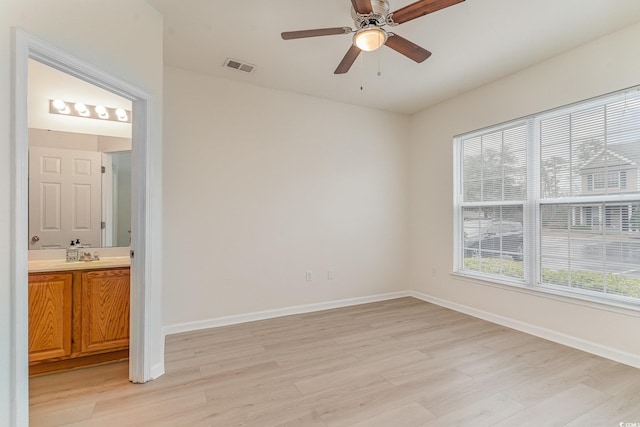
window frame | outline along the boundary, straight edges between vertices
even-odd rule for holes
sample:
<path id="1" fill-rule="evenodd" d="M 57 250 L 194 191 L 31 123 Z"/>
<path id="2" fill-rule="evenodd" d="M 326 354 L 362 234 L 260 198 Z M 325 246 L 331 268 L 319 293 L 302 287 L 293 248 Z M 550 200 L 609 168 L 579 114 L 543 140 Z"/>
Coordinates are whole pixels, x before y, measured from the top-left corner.
<path id="1" fill-rule="evenodd" d="M 464 270 L 464 246 L 462 242 L 464 222 L 462 212 L 465 207 L 497 207 L 522 206 L 523 222 L 528 218 L 527 200 L 512 200 L 469 202 L 464 202 L 463 186 L 464 180 L 458 178 L 462 177 L 464 158 L 462 139 L 470 139 L 484 135 L 490 132 L 502 132 L 525 125 L 528 139 L 532 130 L 525 118 L 507 122 L 494 126 L 485 128 L 455 137 L 454 150 L 454 186 L 455 190 L 454 203 L 454 272 L 458 273 L 467 274 L 468 270 Z M 529 274 L 526 264 L 527 255 L 530 251 L 527 239 L 527 233 L 523 233 L 523 279 L 511 278 L 502 275 L 498 281 L 524 286 L 529 282 Z M 473 276 L 486 280 L 495 280 L 499 276 L 481 272 L 473 272 Z M 527 167 L 527 194 L 531 183 L 529 169 Z M 526 148 L 527 165 L 531 154 L 529 144 Z"/>
<path id="2" fill-rule="evenodd" d="M 454 136 L 453 153 L 454 195 L 453 274 L 493 283 L 526 289 L 536 293 L 547 293 L 580 300 L 640 311 L 640 298 L 547 283 L 542 282 L 541 243 L 542 237 L 541 210 L 543 205 L 568 205 L 594 203 L 637 203 L 640 199 L 640 190 L 632 193 L 624 193 L 628 188 L 628 172 L 621 169 L 604 172 L 604 188 L 595 188 L 595 173 L 591 174 L 591 189 L 586 177 L 587 193 L 604 191 L 605 193 L 565 197 L 542 198 L 540 166 L 542 150 L 540 124 L 544 119 L 562 114 L 569 114 L 594 107 L 612 104 L 622 95 L 640 91 L 638 86 L 552 109 L 545 112 L 535 114 Z M 525 201 L 464 202 L 464 158 L 463 141 L 491 133 L 503 131 L 523 124 L 527 127 L 526 172 L 527 183 Z M 463 212 L 465 207 L 482 206 L 506 206 L 513 205 L 522 206 L 523 214 L 523 280 L 505 276 L 464 269 L 464 239 L 463 235 L 464 217 Z M 617 187 L 609 187 L 609 176 L 613 173 L 617 174 Z M 606 194 L 608 189 L 620 190 L 617 194 Z"/>

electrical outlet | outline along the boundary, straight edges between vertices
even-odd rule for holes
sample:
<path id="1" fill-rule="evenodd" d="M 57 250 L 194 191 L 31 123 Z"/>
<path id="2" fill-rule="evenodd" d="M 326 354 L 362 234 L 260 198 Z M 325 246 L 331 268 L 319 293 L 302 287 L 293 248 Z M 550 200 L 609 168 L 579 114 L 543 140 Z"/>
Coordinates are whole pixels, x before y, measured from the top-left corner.
<path id="1" fill-rule="evenodd" d="M 432 277 L 436 277 L 438 276 L 437 271 L 438 270 L 434 267 L 432 267 Z"/>
<path id="2" fill-rule="evenodd" d="M 312 272 L 310 271 L 306 271 L 306 281 L 308 282 L 312 281 Z"/>
<path id="3" fill-rule="evenodd" d="M 330 270 L 327 273 L 327 279 L 329 280 L 333 280 L 334 278 L 334 271 Z"/>

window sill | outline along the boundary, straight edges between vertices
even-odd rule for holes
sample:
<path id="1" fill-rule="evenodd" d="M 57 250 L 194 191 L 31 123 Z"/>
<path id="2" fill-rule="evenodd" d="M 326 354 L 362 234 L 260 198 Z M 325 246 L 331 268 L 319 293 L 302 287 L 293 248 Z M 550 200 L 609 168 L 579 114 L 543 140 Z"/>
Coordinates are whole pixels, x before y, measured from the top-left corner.
<path id="1" fill-rule="evenodd" d="M 611 312 L 623 315 L 640 318 L 640 305 L 628 304 L 623 302 L 600 298 L 596 298 L 586 295 L 570 292 L 564 292 L 560 290 L 552 289 L 542 286 L 537 286 L 527 285 L 521 282 L 495 279 L 476 275 L 459 272 L 451 272 L 451 276 L 471 283 L 494 287 L 501 289 L 554 300 L 565 303 L 587 307 L 598 310 Z"/>

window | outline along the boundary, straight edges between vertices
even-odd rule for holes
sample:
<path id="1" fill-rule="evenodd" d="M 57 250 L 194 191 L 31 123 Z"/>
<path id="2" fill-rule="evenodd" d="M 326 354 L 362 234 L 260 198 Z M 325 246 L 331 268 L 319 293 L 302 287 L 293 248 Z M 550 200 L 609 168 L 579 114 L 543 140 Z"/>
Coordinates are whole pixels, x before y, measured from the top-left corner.
<path id="1" fill-rule="evenodd" d="M 590 191 L 604 189 L 626 189 L 626 171 L 615 171 L 613 172 L 608 172 L 608 174 L 602 173 L 591 174 L 587 175 L 587 191 Z"/>
<path id="2" fill-rule="evenodd" d="M 640 305 L 640 89 L 634 89 L 566 107 L 455 138 L 457 168 L 455 173 L 456 253 L 455 270 L 463 274 L 591 298 L 614 300 Z"/>
<path id="3" fill-rule="evenodd" d="M 515 268 L 502 260 L 506 258 L 522 263 L 523 242 L 522 220 L 523 216 L 523 205 L 526 194 L 526 164 L 527 130 L 526 123 L 519 123 L 507 127 L 465 137 L 461 146 L 463 190 L 463 202 L 462 206 L 464 269 L 481 273 L 500 275 L 512 278 L 523 279 L 523 267 Z"/>

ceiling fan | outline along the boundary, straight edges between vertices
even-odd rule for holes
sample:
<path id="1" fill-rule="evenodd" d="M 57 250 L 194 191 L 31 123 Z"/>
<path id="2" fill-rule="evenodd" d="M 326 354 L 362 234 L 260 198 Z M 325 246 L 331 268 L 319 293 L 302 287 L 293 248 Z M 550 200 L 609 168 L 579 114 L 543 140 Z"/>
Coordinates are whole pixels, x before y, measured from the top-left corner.
<path id="1" fill-rule="evenodd" d="M 343 74 L 349 71 L 354 62 L 362 51 L 373 51 L 385 45 L 418 63 L 422 62 L 431 56 L 431 52 L 394 33 L 386 31 L 383 27 L 387 25 L 395 26 L 464 1 L 465 0 L 420 0 L 390 13 L 388 0 L 352 0 L 352 16 L 356 30 L 349 27 L 340 27 L 284 32 L 280 34 L 284 40 L 312 37 L 355 33 L 353 39 L 353 43 L 333 74 Z"/>

